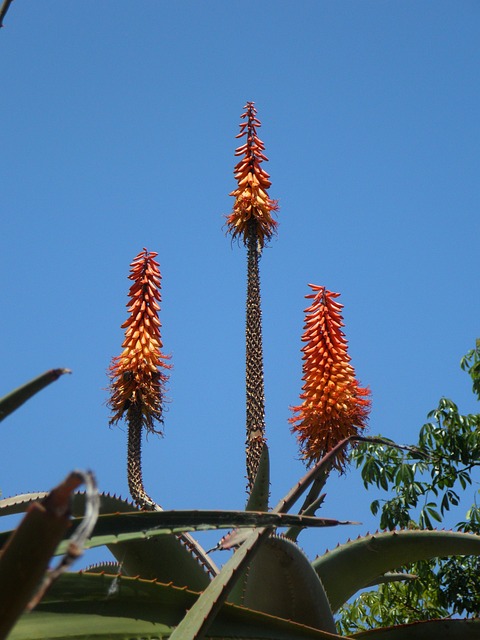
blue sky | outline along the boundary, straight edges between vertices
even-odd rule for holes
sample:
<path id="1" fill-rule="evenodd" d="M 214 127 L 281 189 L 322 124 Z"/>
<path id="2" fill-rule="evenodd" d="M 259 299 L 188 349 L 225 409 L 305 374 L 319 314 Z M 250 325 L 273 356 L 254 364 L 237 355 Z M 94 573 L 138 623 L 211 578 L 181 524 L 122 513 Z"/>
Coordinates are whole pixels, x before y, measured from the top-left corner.
<path id="1" fill-rule="evenodd" d="M 2 424 L 0 487 L 4 495 L 53 487 L 71 468 L 93 468 L 101 489 L 126 495 L 125 430 L 108 428 L 106 369 L 121 345 L 130 262 L 143 247 L 158 252 L 163 278 L 161 319 L 165 349 L 173 361 L 164 439 L 149 438 L 143 464 L 147 489 L 165 508 L 241 508 L 244 504 L 244 346 L 245 250 L 225 238 L 224 217 L 232 207 L 235 137 L 245 101 L 256 101 L 272 182 L 270 197 L 279 199 L 279 234 L 261 258 L 267 422 L 272 461 L 272 502 L 276 502 L 305 471 L 287 421 L 301 388 L 300 343 L 308 281 L 340 292 L 352 360 L 359 380 L 372 389 L 371 433 L 410 443 L 442 394 L 455 400 L 464 412 L 479 411 L 458 361 L 479 335 L 478 234 L 479 230 L 479 4 L 474 1 L 235 1 L 131 2 L 112 0 L 74 2 L 21 0 L 12 4 L 0 34 L 1 201 L 0 282 L 3 297 L 1 394 L 52 367 L 70 367 L 74 374 L 57 382 Z M 323 515 L 363 521 L 362 527 L 307 534 L 304 545 L 310 555 L 375 525 L 367 507 L 374 494 L 365 494 L 356 469 L 332 481 Z"/>

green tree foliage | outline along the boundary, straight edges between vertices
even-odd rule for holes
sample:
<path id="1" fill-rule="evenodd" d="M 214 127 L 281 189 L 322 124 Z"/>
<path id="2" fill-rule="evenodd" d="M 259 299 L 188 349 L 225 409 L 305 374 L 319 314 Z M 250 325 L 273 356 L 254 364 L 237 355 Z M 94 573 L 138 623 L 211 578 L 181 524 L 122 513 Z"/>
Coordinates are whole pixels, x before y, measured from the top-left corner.
<path id="1" fill-rule="evenodd" d="M 384 500 L 376 499 L 370 504 L 372 513 L 379 516 L 379 528 L 384 529 L 432 529 L 442 524 L 450 511 L 461 504 L 473 489 L 480 462 L 480 414 L 463 415 L 452 400 L 441 398 L 437 407 L 427 415 L 429 420 L 420 430 L 416 450 L 401 450 L 397 448 L 373 443 L 360 443 L 351 454 L 351 460 L 360 468 L 364 486 L 368 489 L 376 487 L 392 496 Z M 416 577 L 400 581 L 385 582 L 374 591 L 366 591 L 341 609 L 338 625 L 344 634 L 377 627 L 457 615 L 468 617 L 480 617 L 480 562 L 478 557 L 456 556 L 451 558 L 418 561 L 400 569 L 407 574 Z M 480 401 L 480 339 L 474 348 L 461 359 L 461 368 L 469 374 L 473 383 L 473 392 Z M 455 525 L 456 530 L 480 534 L 480 508 L 475 499 L 463 520 Z"/>

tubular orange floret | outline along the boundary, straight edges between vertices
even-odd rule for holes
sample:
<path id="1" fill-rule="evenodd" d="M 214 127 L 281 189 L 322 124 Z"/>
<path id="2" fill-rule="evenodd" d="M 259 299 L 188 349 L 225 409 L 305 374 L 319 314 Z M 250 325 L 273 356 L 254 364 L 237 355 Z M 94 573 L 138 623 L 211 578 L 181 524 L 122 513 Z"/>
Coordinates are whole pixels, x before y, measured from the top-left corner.
<path id="1" fill-rule="evenodd" d="M 244 107 L 245 111 L 240 117 L 246 121 L 240 124 L 240 133 L 235 137 L 239 138 L 246 135 L 246 142 L 235 150 L 235 156 L 244 156 L 235 166 L 234 175 L 238 183 L 237 189 L 230 193 L 235 199 L 232 213 L 227 217 L 227 227 L 233 238 L 239 237 L 246 243 L 251 221 L 256 223 L 257 236 L 260 248 L 264 247 L 265 243 L 270 240 L 276 231 L 278 223 L 272 216 L 272 212 L 278 210 L 278 202 L 268 197 L 268 190 L 271 185 L 269 174 L 261 167 L 261 162 L 269 160 L 264 154 L 264 143 L 258 138 L 256 130 L 262 124 L 256 117 L 257 112 L 253 102 L 248 102 Z"/>
<path id="2" fill-rule="evenodd" d="M 310 464 L 317 461 L 343 439 L 356 435 L 366 427 L 371 404 L 369 388 L 361 387 L 355 376 L 355 372 L 347 352 L 347 341 L 341 329 L 344 325 L 341 313 L 343 306 L 334 300 L 341 294 L 331 292 L 317 285 L 309 285 L 314 293 L 304 296 L 314 302 L 306 309 L 305 330 L 301 340 L 307 344 L 302 348 L 303 356 L 303 384 L 301 398 L 303 404 L 291 408 L 294 414 L 289 420 L 292 425 L 292 432 L 296 432 L 303 458 Z M 342 453 L 337 459 L 335 465 L 340 471 L 345 467 L 346 454 Z"/>
<path id="3" fill-rule="evenodd" d="M 114 357 L 109 370 L 111 395 L 108 405 L 113 411 L 109 424 L 116 424 L 131 406 L 135 405 L 142 417 L 143 425 L 147 431 L 161 433 L 161 430 L 155 429 L 155 423 L 162 424 L 163 402 L 166 382 L 168 378 L 164 371 L 172 367 L 166 361 L 169 357 L 160 352 L 163 346 L 160 335 L 161 324 L 158 318 L 161 299 L 160 291 L 161 279 L 158 262 L 154 259 L 158 253 L 148 251 L 144 248 L 131 264 L 129 279 L 133 281 L 129 291 L 129 303 L 126 305 L 130 315 L 122 325 L 125 330 L 125 339 L 122 345 L 123 350 L 120 356 Z"/>

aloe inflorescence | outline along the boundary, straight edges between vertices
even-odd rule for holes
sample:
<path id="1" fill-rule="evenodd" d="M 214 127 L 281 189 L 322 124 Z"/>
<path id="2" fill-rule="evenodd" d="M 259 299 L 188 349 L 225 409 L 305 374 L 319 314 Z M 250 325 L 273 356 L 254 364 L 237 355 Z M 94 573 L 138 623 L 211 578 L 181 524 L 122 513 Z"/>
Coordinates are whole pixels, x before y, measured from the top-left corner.
<path id="1" fill-rule="evenodd" d="M 270 240 L 276 232 L 278 224 L 271 214 L 278 210 L 278 202 L 269 198 L 268 191 L 271 185 L 270 176 L 261 165 L 263 161 L 269 161 L 264 152 L 265 148 L 264 144 L 257 135 L 257 128 L 262 125 L 256 116 L 257 112 L 253 102 L 246 102 L 245 111 L 240 118 L 245 121 L 240 124 L 240 133 L 235 137 L 239 138 L 246 137 L 245 142 L 235 150 L 235 156 L 242 156 L 234 170 L 234 175 L 238 183 L 237 188 L 229 194 L 235 198 L 232 214 L 227 217 L 227 227 L 233 238 L 240 237 L 247 246 L 251 235 L 255 235 L 260 249 Z"/>
<path id="2" fill-rule="evenodd" d="M 305 310 L 306 316 L 303 337 L 303 384 L 301 396 L 302 404 L 291 408 L 295 414 L 290 419 L 292 429 L 297 435 L 303 457 L 309 463 L 316 462 L 337 444 L 346 438 L 357 435 L 365 429 L 371 404 L 369 388 L 361 387 L 357 379 L 347 351 L 347 341 L 341 328 L 344 324 L 341 313 L 343 305 L 336 301 L 340 294 L 329 291 L 322 286 L 310 285 L 312 292 L 304 297 L 312 300 L 312 304 Z M 345 466 L 346 454 L 343 449 L 336 461 L 337 468 L 341 469 Z"/>
<path id="3" fill-rule="evenodd" d="M 137 504 L 143 508 L 156 508 L 155 502 L 145 493 L 142 480 L 141 461 L 141 442 L 143 429 L 151 433 L 163 433 L 160 428 L 163 424 L 163 406 L 165 395 L 165 386 L 168 379 L 166 372 L 171 366 L 167 361 L 168 357 L 161 352 L 163 346 L 160 334 L 161 324 L 158 317 L 161 299 L 160 291 L 161 279 L 158 262 L 154 259 L 158 254 L 145 249 L 136 256 L 131 265 L 129 279 L 133 281 L 129 291 L 129 301 L 127 305 L 129 316 L 122 326 L 125 330 L 125 339 L 122 345 L 123 350 L 120 356 L 114 357 L 109 371 L 111 380 L 110 386 L 111 396 L 108 404 L 112 411 L 110 424 L 115 424 L 124 417 L 128 425 L 128 476 L 130 492 Z"/>
<path id="4" fill-rule="evenodd" d="M 247 491 L 250 492 L 256 476 L 265 438 L 265 413 L 262 329 L 259 260 L 263 248 L 276 232 L 278 222 L 271 216 L 278 208 L 278 203 L 269 197 L 268 190 L 271 185 L 269 174 L 262 168 L 262 162 L 268 160 L 264 153 L 264 145 L 257 135 L 257 128 L 262 125 L 256 116 L 257 112 L 253 102 L 247 102 L 237 138 L 246 138 L 245 142 L 234 153 L 241 158 L 235 167 L 234 174 L 238 184 L 237 188 L 229 194 L 235 198 L 232 214 L 227 217 L 227 229 L 233 238 L 242 239 L 247 248 L 247 292 L 246 315 L 246 445 Z"/>

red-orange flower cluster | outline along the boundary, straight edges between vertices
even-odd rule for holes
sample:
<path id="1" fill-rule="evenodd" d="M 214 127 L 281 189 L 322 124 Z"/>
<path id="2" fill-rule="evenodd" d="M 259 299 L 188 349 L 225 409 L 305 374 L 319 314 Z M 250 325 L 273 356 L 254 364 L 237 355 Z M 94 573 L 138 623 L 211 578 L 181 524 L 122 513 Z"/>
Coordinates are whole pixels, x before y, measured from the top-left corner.
<path id="1" fill-rule="evenodd" d="M 161 300 L 160 292 L 161 280 L 159 265 L 155 260 L 157 253 L 144 250 L 132 261 L 129 278 L 133 283 L 129 291 L 130 300 L 127 306 L 130 315 L 121 327 L 126 329 L 121 355 L 113 358 L 109 371 L 111 380 L 111 397 L 108 403 L 113 412 L 109 424 L 116 424 L 131 406 L 135 406 L 142 417 L 143 426 L 150 432 L 161 432 L 155 429 L 155 423 L 162 423 L 162 406 L 166 381 L 168 377 L 163 371 L 172 367 L 165 361 L 169 358 L 161 353 L 162 345 L 160 334 L 161 323 L 158 318 L 159 304 Z"/>
<path id="2" fill-rule="evenodd" d="M 291 407 L 295 414 L 289 421 L 293 424 L 292 431 L 296 432 L 303 457 L 310 463 L 317 461 L 343 439 L 357 434 L 366 427 L 371 402 L 369 389 L 360 387 L 347 352 L 347 342 L 341 329 L 344 325 L 341 313 L 343 306 L 335 300 L 340 294 L 327 291 L 324 287 L 309 285 L 314 293 L 306 295 L 306 299 L 313 299 L 312 305 L 305 310 L 306 316 L 302 341 L 306 343 L 303 349 L 303 378 L 304 383 L 300 397 L 303 402 L 300 406 Z M 345 454 L 340 454 L 336 461 L 337 469 L 343 469 L 345 462 Z"/>
<path id="3" fill-rule="evenodd" d="M 278 223 L 272 217 L 272 211 L 278 211 L 278 205 L 277 201 L 270 199 L 267 191 L 271 184 L 268 173 L 261 167 L 261 163 L 269 160 L 264 154 L 264 143 L 258 138 L 256 130 L 262 124 L 256 117 L 257 112 L 253 102 L 248 102 L 245 106 L 245 112 L 240 117 L 246 121 L 240 124 L 240 133 L 235 137 L 240 138 L 246 135 L 246 142 L 235 150 L 235 156 L 244 156 L 235 167 L 234 174 L 239 186 L 230 195 L 236 198 L 232 212 L 227 218 L 227 227 L 233 238 L 240 237 L 246 242 L 250 227 L 250 221 L 255 221 L 257 237 L 260 247 L 263 248 L 266 241 L 269 241 L 276 231 Z"/>

